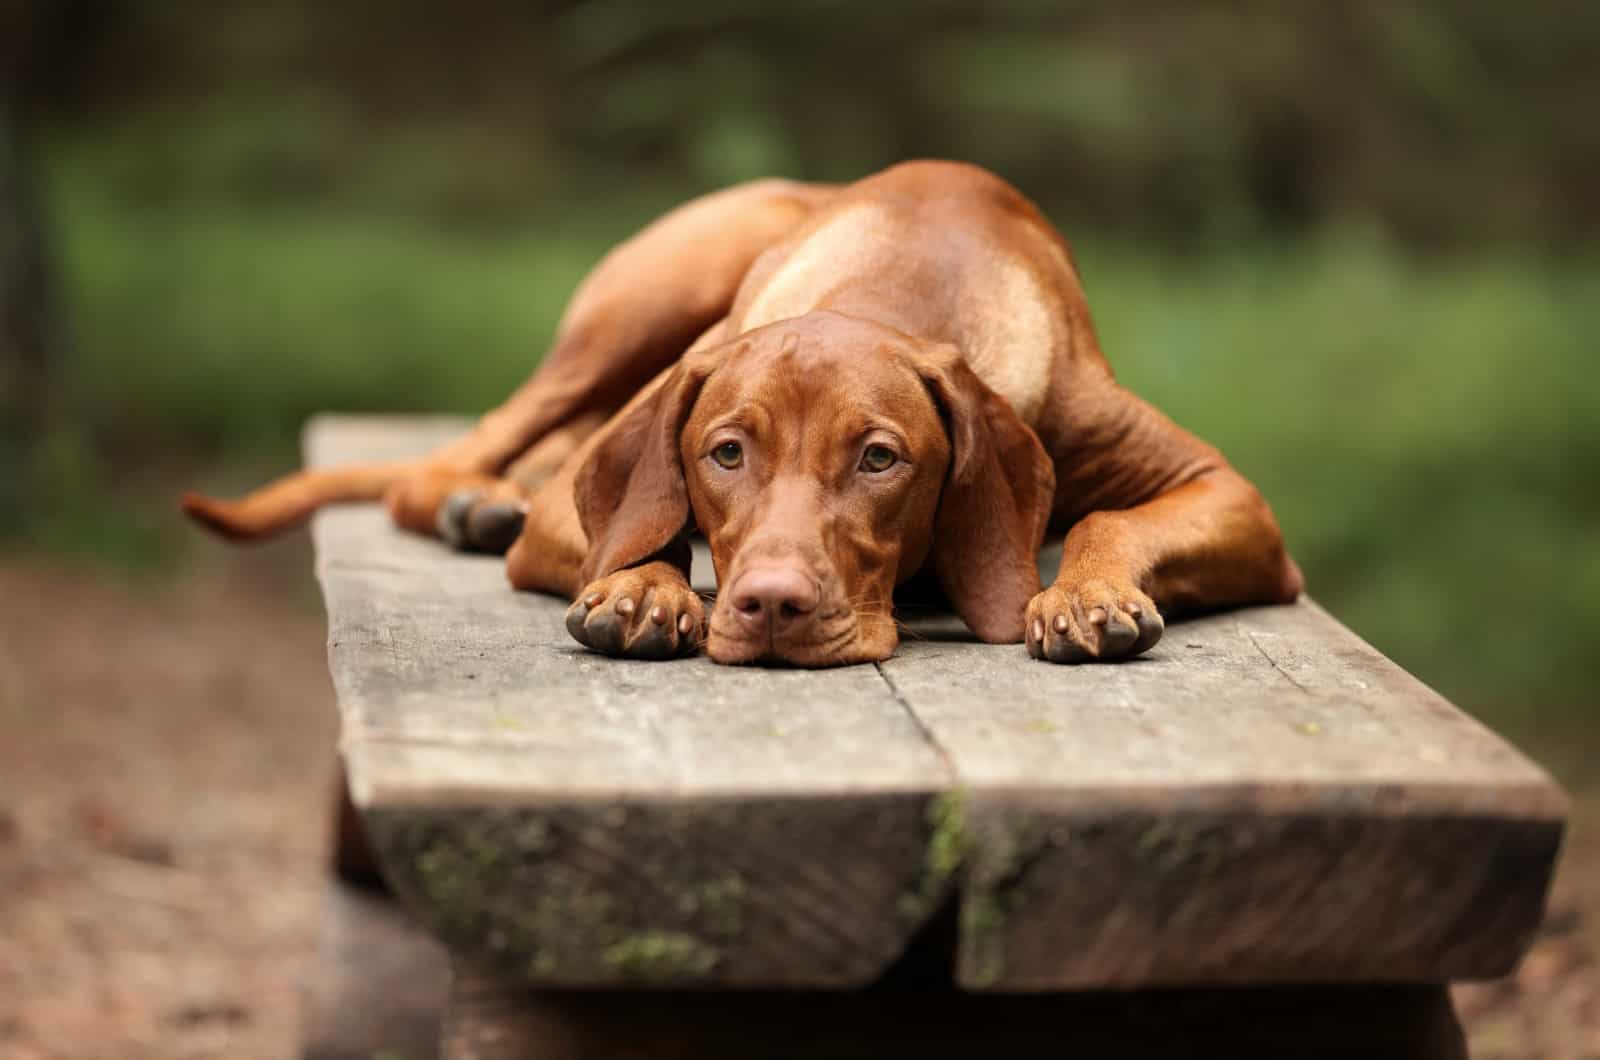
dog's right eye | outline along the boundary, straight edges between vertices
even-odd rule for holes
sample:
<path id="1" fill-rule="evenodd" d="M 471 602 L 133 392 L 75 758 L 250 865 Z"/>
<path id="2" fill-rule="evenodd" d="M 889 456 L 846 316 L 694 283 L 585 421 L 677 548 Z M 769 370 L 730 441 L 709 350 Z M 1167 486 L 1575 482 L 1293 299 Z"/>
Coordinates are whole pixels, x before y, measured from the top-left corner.
<path id="1" fill-rule="evenodd" d="M 742 449 L 737 442 L 723 442 L 711 451 L 712 459 L 722 467 L 730 470 L 739 467 L 742 462 Z"/>

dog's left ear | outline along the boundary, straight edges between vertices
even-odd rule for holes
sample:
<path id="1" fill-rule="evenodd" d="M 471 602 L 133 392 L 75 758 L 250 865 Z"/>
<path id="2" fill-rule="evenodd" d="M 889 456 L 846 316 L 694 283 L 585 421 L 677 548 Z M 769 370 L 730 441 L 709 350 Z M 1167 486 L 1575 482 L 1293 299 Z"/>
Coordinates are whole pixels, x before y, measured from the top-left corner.
<path id="1" fill-rule="evenodd" d="M 684 355 L 674 366 L 660 375 L 603 429 L 607 433 L 582 466 L 575 481 L 574 499 L 589 548 L 580 574 L 584 583 L 659 556 L 680 564 L 687 575 L 688 551 L 685 535 L 692 517 L 680 454 L 680 435 L 707 377 L 723 357 L 715 350 Z"/>
<path id="2" fill-rule="evenodd" d="M 982 640 L 993 643 L 1023 641 L 1026 605 L 1041 590 L 1036 558 L 1047 527 L 1054 496 L 1055 470 L 1040 440 L 1004 399 L 987 386 L 953 347 L 943 346 L 923 353 L 918 369 L 948 423 L 953 456 L 937 512 L 931 556 L 941 587 L 970 629 Z"/>

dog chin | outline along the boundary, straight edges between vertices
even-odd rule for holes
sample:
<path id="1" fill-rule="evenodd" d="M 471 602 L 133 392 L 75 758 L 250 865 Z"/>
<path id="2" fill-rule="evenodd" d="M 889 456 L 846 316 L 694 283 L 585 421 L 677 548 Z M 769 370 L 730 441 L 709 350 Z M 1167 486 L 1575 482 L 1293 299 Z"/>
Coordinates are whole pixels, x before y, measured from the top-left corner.
<path id="1" fill-rule="evenodd" d="M 714 622 L 706 643 L 706 654 L 716 663 L 729 665 L 767 665 L 806 668 L 823 668 L 884 661 L 892 655 L 898 639 L 891 622 L 886 631 L 864 628 L 864 623 L 854 622 L 849 627 L 802 642 L 774 643 L 761 639 L 727 635 L 718 631 Z"/>

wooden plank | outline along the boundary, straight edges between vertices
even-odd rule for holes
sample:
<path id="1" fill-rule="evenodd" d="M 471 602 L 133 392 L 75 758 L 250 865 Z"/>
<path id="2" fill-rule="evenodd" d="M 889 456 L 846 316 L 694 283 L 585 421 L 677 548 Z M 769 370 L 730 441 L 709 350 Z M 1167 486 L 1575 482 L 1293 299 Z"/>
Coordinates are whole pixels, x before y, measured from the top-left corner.
<path id="1" fill-rule="evenodd" d="M 1414 981 L 1495 976 L 1509 971 L 1533 939 L 1561 835 L 1565 804 L 1545 774 L 1306 600 L 1293 607 L 1257 608 L 1174 625 L 1150 657 L 1114 667 L 1021 666 L 981 644 L 910 642 L 882 670 L 956 768 L 966 847 L 959 979 L 971 989 L 1036 990 L 1231 982 Z"/>
<path id="2" fill-rule="evenodd" d="M 584 651 L 564 633 L 561 601 L 507 591 L 498 559 L 464 556 L 391 530 L 375 507 L 324 511 L 314 525 L 351 781 L 392 880 L 454 947 L 526 983 L 842 987 L 879 977 L 948 901 L 960 901 L 957 977 L 967 989 L 1024 990 L 1219 982 L 1422 981 L 1501 974 L 1531 941 L 1559 841 L 1565 803 L 1542 772 L 1307 602 L 1174 624 L 1150 657 L 1115 666 L 1059 667 L 1030 661 L 1019 647 L 974 645 L 949 617 L 914 621 L 897 657 L 882 665 L 809 672 L 605 660 Z M 328 417 L 307 432 L 312 462 L 395 456 L 429 448 L 459 424 Z"/>
<path id="3" fill-rule="evenodd" d="M 904 950 L 921 919 L 903 911 L 905 895 L 938 897 L 923 884 L 929 798 L 948 785 L 948 769 L 872 667 L 809 673 L 717 668 L 703 658 L 664 663 L 610 661 L 590 654 L 565 633 L 562 601 L 508 591 L 498 559 L 453 555 L 435 543 L 394 533 L 379 510 L 368 507 L 324 512 L 315 523 L 319 568 L 330 614 L 330 658 L 343 719 L 342 749 L 354 792 L 391 880 L 447 941 L 524 980 L 567 984 L 691 981 L 699 984 L 852 986 L 872 980 Z M 333 420 L 310 431 L 313 461 L 404 455 L 391 423 Z"/>
<path id="4" fill-rule="evenodd" d="M 1226 1057 L 1230 1060 L 1466 1060 L 1465 1040 L 1444 987 L 1426 986 L 1160 991 L 1032 996 L 1000 996 L 921 991 L 875 990 L 844 993 L 756 993 L 733 997 L 721 992 L 527 992 L 514 990 L 458 965 L 444 1031 L 443 1060 L 579 1060 L 592 1057 L 626 1057 L 630 1060 L 866 1060 L 905 1056 L 928 1060 L 968 1060 L 976 1055 L 1018 1058 L 1081 1056 L 1141 1060 L 1171 1060 L 1183 1057 Z"/>

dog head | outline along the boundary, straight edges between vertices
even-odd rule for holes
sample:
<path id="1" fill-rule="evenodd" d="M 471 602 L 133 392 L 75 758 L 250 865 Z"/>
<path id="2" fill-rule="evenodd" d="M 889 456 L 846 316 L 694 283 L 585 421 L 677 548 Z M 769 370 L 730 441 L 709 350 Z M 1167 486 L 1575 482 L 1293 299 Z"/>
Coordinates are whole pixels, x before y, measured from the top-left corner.
<path id="1" fill-rule="evenodd" d="M 687 355 L 626 411 L 577 477 L 576 501 L 590 547 L 584 581 L 655 557 L 696 526 L 709 541 L 721 590 L 709 623 L 707 653 L 718 662 L 781 661 L 808 667 L 886 659 L 898 642 L 891 606 L 894 588 L 929 563 L 957 612 L 982 640 L 1021 641 L 1025 606 L 1040 587 L 1035 562 L 1053 497 L 1054 472 L 1039 440 L 1005 401 L 983 384 L 953 347 L 926 343 L 884 326 L 830 312 L 816 312 L 747 332 L 723 346 Z"/>

